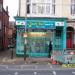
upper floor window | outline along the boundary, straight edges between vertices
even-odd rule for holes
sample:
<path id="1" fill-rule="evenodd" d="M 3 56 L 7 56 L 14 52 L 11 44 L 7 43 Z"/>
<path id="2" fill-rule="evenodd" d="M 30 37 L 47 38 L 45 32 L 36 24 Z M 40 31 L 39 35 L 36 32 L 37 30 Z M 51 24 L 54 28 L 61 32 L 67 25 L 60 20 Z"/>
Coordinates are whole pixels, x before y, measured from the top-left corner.
<path id="1" fill-rule="evenodd" d="M 27 0 L 27 14 L 30 14 L 30 1 L 32 0 Z"/>
<path id="2" fill-rule="evenodd" d="M 27 0 L 27 3 L 31 2 L 29 1 L 31 0 Z"/>
<path id="3" fill-rule="evenodd" d="M 39 2 L 33 2 L 32 5 L 32 13 L 37 14 L 42 14 L 40 15 L 44 14 L 48 14 L 46 15 L 53 14 L 54 16 L 55 12 L 55 8 L 56 4 L 55 1 L 57 0 L 50 0 L 50 2 L 45 2 L 42 0 L 44 2 L 40 3 L 42 2 L 37 3 Z"/>
<path id="4" fill-rule="evenodd" d="M 31 13 L 30 12 L 30 4 L 27 4 L 27 14 Z"/>
<path id="5" fill-rule="evenodd" d="M 75 3 L 75 0 L 71 0 L 71 3 Z"/>
<path id="6" fill-rule="evenodd" d="M 71 14 L 73 15 L 74 14 L 75 16 L 75 0 L 71 0 Z"/>
<path id="7" fill-rule="evenodd" d="M 55 14 L 55 5 L 52 5 L 52 14 Z"/>
<path id="8" fill-rule="evenodd" d="M 45 11 L 45 9 L 44 4 L 38 4 L 38 12 L 39 14 L 43 14 Z"/>
<path id="9" fill-rule="evenodd" d="M 32 13 L 36 13 L 37 9 L 37 7 L 36 3 L 33 3 L 32 6 Z"/>
<path id="10" fill-rule="evenodd" d="M 46 4 L 46 14 L 50 14 L 50 4 Z"/>
<path id="11" fill-rule="evenodd" d="M 52 0 L 52 4 L 55 4 L 55 0 Z"/>
<path id="12" fill-rule="evenodd" d="M 55 14 L 55 0 L 52 0 L 52 14 Z"/>

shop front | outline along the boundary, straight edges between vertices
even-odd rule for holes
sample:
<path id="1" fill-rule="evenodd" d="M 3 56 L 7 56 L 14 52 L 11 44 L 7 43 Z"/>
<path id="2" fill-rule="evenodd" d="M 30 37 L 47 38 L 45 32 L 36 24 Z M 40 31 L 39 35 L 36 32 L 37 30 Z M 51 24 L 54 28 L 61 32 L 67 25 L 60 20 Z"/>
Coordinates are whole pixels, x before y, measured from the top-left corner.
<path id="1" fill-rule="evenodd" d="M 59 53 L 63 53 L 64 49 L 66 49 L 66 19 L 64 18 L 25 18 L 18 17 L 14 18 L 16 19 L 17 32 L 16 45 L 16 54 L 20 56 L 23 56 L 24 54 L 24 39 L 23 35 L 25 32 L 25 30 L 27 35 L 26 40 L 27 54 L 31 57 L 48 57 L 49 51 L 49 44 L 51 40 L 53 48 L 52 51 L 53 49 L 53 54 L 55 54 L 54 60 L 55 59 L 56 61 L 56 59 L 60 60 L 61 59 L 62 61 L 62 55 L 59 59 Z M 56 54 L 58 53 L 58 55 Z M 57 58 L 56 56 L 57 55 Z"/>

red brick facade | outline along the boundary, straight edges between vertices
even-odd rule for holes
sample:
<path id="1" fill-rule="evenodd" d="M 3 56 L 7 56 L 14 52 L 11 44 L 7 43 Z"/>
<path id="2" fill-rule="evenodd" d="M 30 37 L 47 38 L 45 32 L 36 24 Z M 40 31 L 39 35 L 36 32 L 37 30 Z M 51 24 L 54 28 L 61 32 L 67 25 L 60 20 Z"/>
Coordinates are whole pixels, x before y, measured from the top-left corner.
<path id="1" fill-rule="evenodd" d="M 1 25 L 0 30 L 0 50 L 6 49 L 8 46 L 8 31 L 9 25 L 9 21 L 8 8 L 7 11 L 4 10 L 3 5 L 3 0 L 0 0 L 0 4 L 2 4 L 2 11 L 0 11 L 0 20 L 1 24 L 0 25 Z"/>

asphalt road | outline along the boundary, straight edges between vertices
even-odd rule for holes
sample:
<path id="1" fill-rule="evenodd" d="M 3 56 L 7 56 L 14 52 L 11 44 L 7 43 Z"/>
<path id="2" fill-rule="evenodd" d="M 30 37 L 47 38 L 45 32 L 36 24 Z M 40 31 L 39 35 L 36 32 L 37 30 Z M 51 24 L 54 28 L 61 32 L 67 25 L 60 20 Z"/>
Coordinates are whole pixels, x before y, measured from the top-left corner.
<path id="1" fill-rule="evenodd" d="M 6 65 L 0 65 L 0 75 L 75 75 L 75 69 L 69 69 L 55 68 L 54 66 L 54 69 L 52 65 L 8 65 L 10 66 Z M 51 67 L 50 68 L 50 66 L 51 66 Z"/>
<path id="2" fill-rule="evenodd" d="M 42 70 L 36 69 L 37 70 L 30 69 L 32 70 L 27 70 L 23 69 L 25 70 L 21 69 L 22 70 L 18 69 L 19 70 L 13 69 L 8 69 L 6 70 L 0 70 L 0 75 L 75 75 L 75 70 L 50 70 L 46 69 L 48 70 L 44 70 L 40 69 Z"/>

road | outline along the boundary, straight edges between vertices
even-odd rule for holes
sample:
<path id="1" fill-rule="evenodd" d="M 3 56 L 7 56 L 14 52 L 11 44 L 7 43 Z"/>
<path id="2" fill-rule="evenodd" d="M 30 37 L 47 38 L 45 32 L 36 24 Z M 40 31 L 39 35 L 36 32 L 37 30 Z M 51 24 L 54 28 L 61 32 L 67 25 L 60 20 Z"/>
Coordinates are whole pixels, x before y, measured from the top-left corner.
<path id="1" fill-rule="evenodd" d="M 56 66 L 56 68 L 51 65 L 46 64 L 48 65 L 39 65 L 33 64 L 31 65 L 0 65 L 0 75 L 75 75 L 75 69 L 67 69 L 57 68 Z"/>

